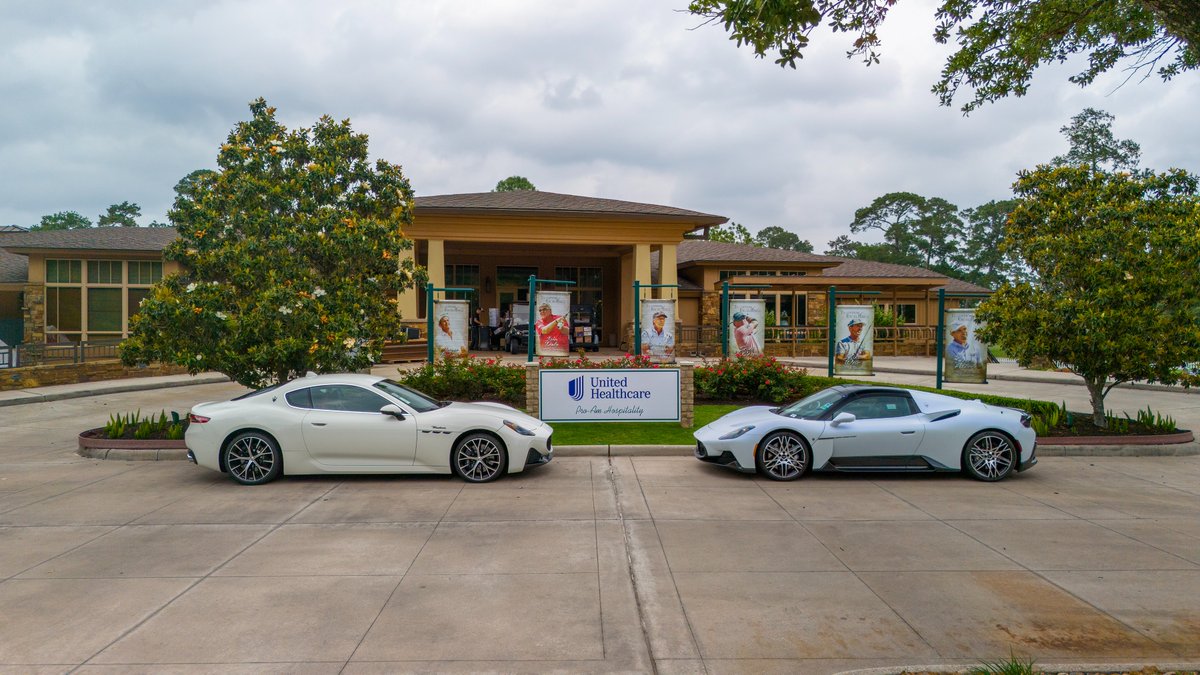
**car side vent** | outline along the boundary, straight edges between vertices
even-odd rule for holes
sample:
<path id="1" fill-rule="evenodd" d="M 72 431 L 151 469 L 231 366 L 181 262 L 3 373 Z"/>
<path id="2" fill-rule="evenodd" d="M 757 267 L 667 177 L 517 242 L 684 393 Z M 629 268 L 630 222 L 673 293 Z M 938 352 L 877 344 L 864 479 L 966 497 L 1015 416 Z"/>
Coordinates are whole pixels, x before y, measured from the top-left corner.
<path id="1" fill-rule="evenodd" d="M 951 411 L 946 411 L 942 413 L 936 414 L 930 419 L 930 423 L 941 421 L 955 417 L 960 415 L 961 410 L 955 410 Z"/>

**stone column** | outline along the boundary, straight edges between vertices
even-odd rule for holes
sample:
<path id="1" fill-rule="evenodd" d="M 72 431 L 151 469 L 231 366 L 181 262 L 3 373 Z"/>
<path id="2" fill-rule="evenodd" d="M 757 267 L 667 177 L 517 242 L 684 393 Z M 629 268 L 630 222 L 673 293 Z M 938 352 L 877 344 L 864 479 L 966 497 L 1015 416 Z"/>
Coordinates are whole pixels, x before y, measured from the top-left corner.
<path id="1" fill-rule="evenodd" d="M 526 413 L 535 417 L 539 417 L 539 378 L 540 364 L 536 362 L 530 362 L 526 364 Z"/>
<path id="2" fill-rule="evenodd" d="M 678 364 L 680 371 L 680 393 L 681 419 L 680 423 L 683 428 L 692 428 L 694 424 L 694 401 L 695 397 L 694 378 L 694 364 Z"/>
<path id="3" fill-rule="evenodd" d="M 46 339 L 45 332 L 45 286 L 41 284 L 29 284 L 24 287 L 24 301 L 22 309 L 23 315 L 23 342 L 29 344 L 44 343 Z"/>

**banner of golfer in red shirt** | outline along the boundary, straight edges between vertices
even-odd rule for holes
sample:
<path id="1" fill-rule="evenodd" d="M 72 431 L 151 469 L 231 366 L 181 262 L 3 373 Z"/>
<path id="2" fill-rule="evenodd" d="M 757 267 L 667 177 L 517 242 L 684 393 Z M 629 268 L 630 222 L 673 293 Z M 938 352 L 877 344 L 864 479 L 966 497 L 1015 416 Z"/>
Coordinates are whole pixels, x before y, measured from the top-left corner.
<path id="1" fill-rule="evenodd" d="M 728 305 L 730 330 L 729 329 L 730 354 L 746 356 L 761 356 L 763 352 L 763 347 L 765 335 L 765 301 L 760 298 L 750 300 L 731 300 Z"/>
<path id="2" fill-rule="evenodd" d="M 570 293 L 561 291 L 538 291 L 536 298 L 532 335 L 536 336 L 536 355 L 561 357 L 570 355 L 570 319 L 569 315 Z"/>

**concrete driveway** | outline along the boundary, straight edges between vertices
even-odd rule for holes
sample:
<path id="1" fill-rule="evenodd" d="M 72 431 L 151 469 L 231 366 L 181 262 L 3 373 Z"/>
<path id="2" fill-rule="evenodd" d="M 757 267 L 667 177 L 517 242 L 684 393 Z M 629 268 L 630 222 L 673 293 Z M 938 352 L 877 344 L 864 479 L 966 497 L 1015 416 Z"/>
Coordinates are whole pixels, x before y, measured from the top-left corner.
<path id="1" fill-rule="evenodd" d="M 954 476 L 810 476 L 797 483 L 777 485 L 680 457 L 561 457 L 537 471 L 482 487 L 447 478 L 289 478 L 258 488 L 240 488 L 222 476 L 182 462 L 91 461 L 74 456 L 76 433 L 119 411 L 177 409 L 239 391 L 228 383 L 0 408 L 0 672 L 231 672 L 374 673 L 411 671 L 638 672 L 832 672 L 867 667 L 996 660 L 1015 652 L 1043 663 L 1200 663 L 1200 457 L 1114 458 L 1044 458 L 1036 469 L 999 484 L 979 484 Z"/>

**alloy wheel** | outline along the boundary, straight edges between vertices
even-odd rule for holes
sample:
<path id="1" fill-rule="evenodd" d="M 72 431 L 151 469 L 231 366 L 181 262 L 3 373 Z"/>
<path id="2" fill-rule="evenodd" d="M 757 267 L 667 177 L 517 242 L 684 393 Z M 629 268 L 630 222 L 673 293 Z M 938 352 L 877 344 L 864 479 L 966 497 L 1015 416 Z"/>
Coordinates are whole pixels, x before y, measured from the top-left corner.
<path id="1" fill-rule="evenodd" d="M 501 448 L 492 440 L 485 436 L 476 436 L 466 440 L 460 447 L 456 457 L 457 469 L 462 477 L 473 482 L 484 482 L 492 479 L 498 474 L 503 465 L 503 454 Z"/>
<path id="2" fill-rule="evenodd" d="M 967 457 L 972 473 L 983 480 L 994 481 L 1006 477 L 1013 467 L 1014 455 L 1014 449 L 1010 441 L 1002 435 L 991 433 L 987 433 L 976 436 L 972 441 L 968 450 Z"/>
<path id="3" fill-rule="evenodd" d="M 784 433 L 769 437 L 762 447 L 762 466 L 766 473 L 775 480 L 792 480 L 797 478 L 807 469 L 807 449 L 802 441 L 793 435 Z"/>
<path id="4" fill-rule="evenodd" d="M 241 482 L 250 483 L 256 483 L 262 481 L 271 473 L 275 466 L 276 458 L 274 449 L 266 439 L 256 435 L 249 435 L 237 439 L 230 445 L 227 455 L 227 467 L 230 473 Z"/>

